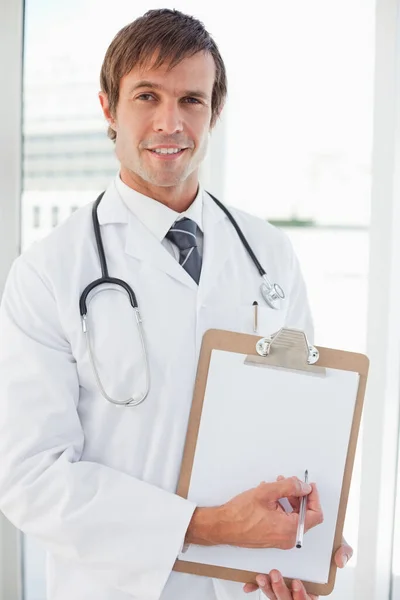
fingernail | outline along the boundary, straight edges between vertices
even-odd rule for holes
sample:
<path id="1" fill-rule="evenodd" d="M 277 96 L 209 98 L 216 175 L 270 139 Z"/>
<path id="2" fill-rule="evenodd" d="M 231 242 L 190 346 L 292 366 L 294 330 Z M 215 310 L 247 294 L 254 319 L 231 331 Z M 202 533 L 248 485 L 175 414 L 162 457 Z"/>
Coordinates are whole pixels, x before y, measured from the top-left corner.
<path id="1" fill-rule="evenodd" d="M 273 583 L 278 583 L 280 580 L 280 574 L 278 572 L 274 571 L 271 575 L 271 579 Z"/>
<path id="2" fill-rule="evenodd" d="M 266 583 L 266 577 L 264 576 L 257 576 L 256 578 L 257 584 L 261 587 L 265 587 Z"/>
<path id="3" fill-rule="evenodd" d="M 346 553 L 344 556 L 343 554 L 343 568 L 345 567 L 349 559 L 349 557 Z"/>
<path id="4" fill-rule="evenodd" d="M 295 580 L 292 583 L 292 587 L 293 591 L 298 592 L 302 591 L 301 590 L 301 585 L 299 581 Z"/>

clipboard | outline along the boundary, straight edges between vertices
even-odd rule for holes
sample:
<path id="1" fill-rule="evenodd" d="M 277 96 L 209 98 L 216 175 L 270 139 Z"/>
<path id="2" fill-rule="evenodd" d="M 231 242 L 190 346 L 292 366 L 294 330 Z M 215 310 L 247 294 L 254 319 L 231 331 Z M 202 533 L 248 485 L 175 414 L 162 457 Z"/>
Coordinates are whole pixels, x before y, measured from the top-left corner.
<path id="1" fill-rule="evenodd" d="M 303 380 L 309 379 L 316 385 L 317 380 L 323 380 L 328 376 L 333 378 L 343 374 L 343 378 L 353 378 L 354 403 L 347 410 L 351 412 L 346 446 L 343 450 L 343 468 L 339 478 L 340 486 L 337 501 L 336 525 L 332 529 L 332 544 L 329 548 L 329 557 L 325 582 L 309 580 L 297 575 L 289 576 L 283 572 L 284 579 L 288 585 L 295 577 L 302 580 L 308 593 L 319 595 L 329 595 L 334 589 L 337 568 L 333 560 L 334 554 L 341 544 L 350 486 L 364 400 L 369 364 L 369 359 L 362 354 L 309 345 L 306 335 L 300 330 L 284 328 L 268 338 L 216 329 L 208 330 L 203 337 L 180 474 L 176 493 L 182 497 L 191 499 L 201 506 L 205 506 L 189 495 L 196 455 L 200 440 L 205 397 L 209 389 L 210 366 L 214 357 L 221 358 L 232 356 L 238 365 L 265 373 L 280 372 L 279 376 L 290 377 L 303 376 Z M 256 583 L 255 576 L 278 567 L 273 564 L 263 569 L 254 570 L 225 566 L 216 561 L 195 561 L 181 554 L 173 567 L 174 571 L 245 583 Z M 256 485 L 266 478 L 262 477 L 252 485 L 245 485 L 238 493 Z M 272 549 L 244 549 L 248 552 L 271 552 Z M 307 545 L 307 539 L 317 526 L 305 535 L 304 549 Z M 296 552 L 296 548 L 289 551 L 273 550 L 277 553 Z M 215 547 L 196 547 L 206 552 Z M 290 476 L 298 473 L 276 473 Z M 314 481 L 312 471 L 309 480 Z M 223 551 L 227 547 L 216 547 Z M 226 500 L 237 495 L 233 493 Z M 226 421 L 229 425 L 229 416 Z"/>

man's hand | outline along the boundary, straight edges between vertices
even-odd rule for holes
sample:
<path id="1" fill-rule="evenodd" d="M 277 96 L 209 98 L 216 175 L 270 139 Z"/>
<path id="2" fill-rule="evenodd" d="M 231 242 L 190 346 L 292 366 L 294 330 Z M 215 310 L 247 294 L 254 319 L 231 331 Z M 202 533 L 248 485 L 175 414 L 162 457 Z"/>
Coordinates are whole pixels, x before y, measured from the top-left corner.
<path id="1" fill-rule="evenodd" d="M 303 585 L 299 580 L 293 580 L 290 590 L 286 585 L 279 571 L 273 569 L 269 575 L 257 575 L 256 580 L 258 584 L 246 584 L 243 589 L 247 593 L 261 589 L 265 596 L 271 600 L 317 600 L 318 596 L 307 594 Z M 340 568 L 344 567 L 353 554 L 353 550 L 343 538 L 342 544 L 335 553 L 335 563 Z"/>
<path id="2" fill-rule="evenodd" d="M 323 517 L 316 485 L 303 483 L 296 477 L 282 479 L 272 483 L 263 483 L 234 497 L 224 505 L 214 508 L 200 508 L 195 510 L 185 538 L 186 543 L 205 545 L 215 545 L 219 544 L 250 548 L 270 548 L 289 549 L 295 546 L 299 512 L 295 510 L 291 513 L 286 513 L 279 502 L 281 498 L 288 497 L 293 504 L 298 504 L 301 497 L 307 495 L 307 508 L 305 522 L 305 531 L 323 522 Z"/>
<path id="3" fill-rule="evenodd" d="M 266 597 L 271 600 L 317 600 L 318 596 L 307 593 L 302 583 L 298 580 L 292 580 L 291 590 L 287 587 L 280 572 L 276 570 L 272 570 L 269 575 L 258 575 L 256 578 L 258 585 L 252 584 L 246 584 L 243 589 L 247 593 L 261 589 Z"/>
<path id="4" fill-rule="evenodd" d="M 349 560 L 353 557 L 353 550 L 349 544 L 348 544 L 344 538 L 342 540 L 342 544 L 336 552 L 334 557 L 337 568 L 344 568 Z"/>

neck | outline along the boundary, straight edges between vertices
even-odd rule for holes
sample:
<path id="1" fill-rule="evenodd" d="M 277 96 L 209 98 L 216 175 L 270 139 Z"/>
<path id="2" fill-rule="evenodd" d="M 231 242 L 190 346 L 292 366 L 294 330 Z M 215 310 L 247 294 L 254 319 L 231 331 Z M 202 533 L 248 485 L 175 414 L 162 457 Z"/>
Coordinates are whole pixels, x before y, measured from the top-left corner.
<path id="1" fill-rule="evenodd" d="M 154 185 L 142 179 L 136 174 L 121 166 L 120 173 L 121 180 L 129 187 L 140 193 L 161 203 L 179 213 L 181 213 L 188 209 L 195 199 L 197 195 L 199 185 L 197 172 L 192 173 L 186 180 L 175 186 L 163 187 Z"/>

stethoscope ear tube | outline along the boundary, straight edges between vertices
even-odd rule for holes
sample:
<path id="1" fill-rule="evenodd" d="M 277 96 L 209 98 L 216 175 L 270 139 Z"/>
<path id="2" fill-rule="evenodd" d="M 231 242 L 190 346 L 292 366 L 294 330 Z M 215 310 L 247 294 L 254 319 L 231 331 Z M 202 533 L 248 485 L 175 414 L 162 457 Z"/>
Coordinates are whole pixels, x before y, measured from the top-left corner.
<path id="1" fill-rule="evenodd" d="M 261 295 L 270 308 L 277 310 L 280 310 L 280 301 L 284 299 L 285 295 L 282 289 L 278 284 L 274 284 L 270 281 L 266 272 L 259 261 L 238 224 L 227 208 L 216 198 L 211 193 L 207 192 L 214 201 L 227 216 L 237 233 L 241 241 L 248 253 L 250 257 L 263 279 L 263 282 L 260 287 Z"/>
<path id="2" fill-rule="evenodd" d="M 137 395 L 132 394 L 132 396 L 124 400 L 117 400 L 112 398 L 106 391 L 101 379 L 96 363 L 90 332 L 86 324 L 86 315 L 82 318 L 84 327 L 83 328 L 87 341 L 90 361 L 93 373 L 99 389 L 103 397 L 109 402 L 118 406 L 135 407 L 142 403 L 148 395 L 150 388 L 150 375 L 149 364 L 140 314 L 138 308 L 135 308 L 135 315 L 142 348 L 142 356 L 144 357 L 145 377 L 145 387 L 144 391 Z"/>
<path id="3" fill-rule="evenodd" d="M 103 397 L 114 405 L 132 407 L 137 406 L 143 402 L 149 393 L 150 385 L 150 375 L 149 364 L 144 337 L 142 322 L 135 293 L 128 283 L 120 279 L 109 276 L 107 264 L 100 229 L 97 213 L 98 206 L 104 194 L 104 191 L 97 199 L 92 208 L 92 216 L 93 226 L 99 258 L 101 266 L 102 276 L 98 279 L 90 283 L 83 291 L 79 300 L 79 306 L 82 323 L 82 328 L 86 337 L 90 360 L 94 376 L 100 391 Z M 145 376 L 145 388 L 143 392 L 137 395 L 133 395 L 129 398 L 125 400 L 115 400 L 107 393 L 101 380 L 96 363 L 87 318 L 88 309 L 87 302 L 89 294 L 103 284 L 109 284 L 117 286 L 126 292 L 129 298 L 130 303 L 134 310 L 144 358 Z"/>
<path id="4" fill-rule="evenodd" d="M 100 202 L 103 197 L 105 192 L 102 192 L 95 201 L 92 208 L 92 221 L 101 268 L 102 273 L 102 277 L 90 283 L 83 291 L 79 301 L 79 305 L 81 317 L 87 316 L 87 298 L 91 291 L 102 284 L 113 284 L 122 287 L 128 295 L 131 304 L 133 308 L 137 309 L 138 307 L 136 296 L 132 288 L 123 280 L 109 276 L 108 269 L 100 228 L 97 211 Z"/>
<path id="5" fill-rule="evenodd" d="M 136 296 L 132 288 L 124 281 L 120 279 L 107 276 L 106 278 L 104 276 L 92 282 L 86 287 L 82 293 L 79 301 L 80 313 L 82 317 L 87 315 L 87 298 L 90 293 L 97 287 L 104 284 L 111 284 L 119 286 L 125 290 L 129 298 L 129 300 L 133 308 L 138 309 L 138 305 L 137 301 Z"/>
<path id="6" fill-rule="evenodd" d="M 211 194 L 207 192 L 217 205 L 226 215 L 235 229 L 242 243 L 250 256 L 251 259 L 258 270 L 261 276 L 266 275 L 266 272 L 258 260 L 253 251 L 251 247 L 238 224 L 228 209 L 216 198 Z"/>
<path id="7" fill-rule="evenodd" d="M 103 397 L 113 404 L 123 406 L 137 406 L 147 397 L 150 387 L 150 371 L 143 329 L 136 296 L 132 288 L 123 280 L 109 276 L 108 269 L 97 212 L 99 204 L 105 192 L 102 192 L 95 201 L 92 208 L 92 221 L 101 268 L 101 277 L 87 285 L 83 291 L 79 300 L 79 307 L 82 323 L 82 328 L 87 340 L 90 359 L 95 379 Z M 115 400 L 108 395 L 102 383 L 95 360 L 87 319 L 88 310 L 87 305 L 88 297 L 91 292 L 103 284 L 111 284 L 123 289 L 127 294 L 134 310 L 141 342 L 145 366 L 146 383 L 144 392 L 124 400 Z M 270 281 L 266 272 L 258 260 L 238 224 L 227 208 L 212 195 L 208 192 L 210 196 L 228 218 L 235 230 L 262 278 L 263 282 L 260 287 L 261 294 L 268 305 L 274 309 L 280 309 L 280 301 L 285 298 L 285 294 L 279 285 Z"/>

